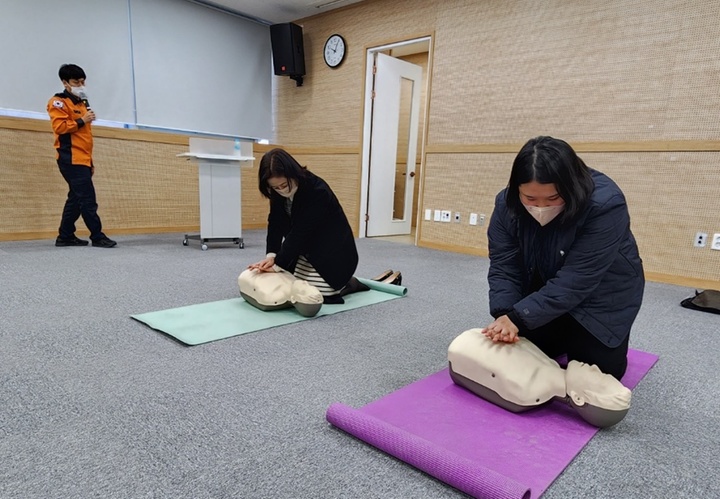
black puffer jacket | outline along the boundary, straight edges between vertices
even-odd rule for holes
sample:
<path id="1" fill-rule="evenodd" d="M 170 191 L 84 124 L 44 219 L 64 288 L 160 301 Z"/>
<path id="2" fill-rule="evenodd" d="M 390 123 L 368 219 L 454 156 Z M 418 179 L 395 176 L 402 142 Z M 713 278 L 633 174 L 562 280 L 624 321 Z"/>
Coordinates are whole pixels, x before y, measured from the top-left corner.
<path id="1" fill-rule="evenodd" d="M 604 174 L 591 170 L 595 187 L 587 207 L 572 223 L 562 223 L 560 216 L 542 227 L 526 212 L 514 218 L 508 211 L 505 201 L 505 189 L 498 194 L 488 232 L 490 263 L 490 269 L 488 274 L 490 311 L 494 318 L 510 313 L 520 329 L 534 329 L 544 325 L 564 314 L 568 313 L 604 344 L 614 349 L 627 337 L 641 305 L 644 288 L 644 274 L 636 243 L 630 228 L 630 220 L 624 195 L 618 186 Z M 533 276 L 539 277 L 542 287 L 536 291 L 532 290 Z"/>

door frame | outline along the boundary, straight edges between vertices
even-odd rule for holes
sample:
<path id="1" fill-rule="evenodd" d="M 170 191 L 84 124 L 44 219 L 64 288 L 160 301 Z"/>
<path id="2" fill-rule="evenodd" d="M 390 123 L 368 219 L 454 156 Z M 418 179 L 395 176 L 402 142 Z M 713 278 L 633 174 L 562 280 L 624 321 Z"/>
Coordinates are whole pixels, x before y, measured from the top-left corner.
<path id="1" fill-rule="evenodd" d="M 368 192 L 366 237 L 381 236 L 409 236 L 412 232 L 414 200 L 415 192 L 419 186 L 415 180 L 418 160 L 420 156 L 419 144 L 420 105 L 423 89 L 423 66 L 383 52 L 378 52 L 374 54 L 375 66 L 370 157 L 370 170 Z M 427 59 L 426 53 L 419 53 L 420 57 Z"/>
<path id="2" fill-rule="evenodd" d="M 372 135 L 372 97 L 374 76 L 373 71 L 375 53 L 423 42 L 429 42 L 427 73 L 424 84 L 426 89 L 424 102 L 421 102 L 421 113 L 424 117 L 424 127 L 418 131 L 420 138 L 420 167 L 416 174 L 420 183 L 418 187 L 418 198 L 415 202 L 419 204 L 424 186 L 424 177 L 423 173 L 424 165 L 426 136 L 430 81 L 432 47 L 433 39 L 431 34 L 410 39 L 368 48 L 366 52 L 366 66 L 364 92 L 364 109 L 361 172 L 361 184 L 358 235 L 361 239 L 367 236 L 367 212 L 369 193 L 370 152 Z M 422 210 L 418 208 L 416 224 L 418 229 Z M 419 230 L 415 230 L 416 231 L 414 244 L 417 244 Z"/>

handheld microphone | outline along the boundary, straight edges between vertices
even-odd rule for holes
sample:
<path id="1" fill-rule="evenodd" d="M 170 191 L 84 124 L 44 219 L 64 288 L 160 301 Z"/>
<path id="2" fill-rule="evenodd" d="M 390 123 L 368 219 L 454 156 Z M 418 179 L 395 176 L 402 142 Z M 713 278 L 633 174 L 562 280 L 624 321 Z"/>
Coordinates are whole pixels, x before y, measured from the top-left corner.
<path id="1" fill-rule="evenodd" d="M 78 96 L 86 106 L 90 111 L 91 109 L 87 96 L 87 95 L 84 90 L 78 90 Z"/>

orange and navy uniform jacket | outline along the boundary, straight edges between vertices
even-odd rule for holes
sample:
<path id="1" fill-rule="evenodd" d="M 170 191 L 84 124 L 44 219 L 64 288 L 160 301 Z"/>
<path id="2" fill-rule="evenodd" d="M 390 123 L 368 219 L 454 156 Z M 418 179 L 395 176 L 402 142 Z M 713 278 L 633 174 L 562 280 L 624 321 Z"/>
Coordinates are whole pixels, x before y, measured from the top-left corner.
<path id="1" fill-rule="evenodd" d="M 93 166 L 92 159 L 93 141 L 91 123 L 85 123 L 81 118 L 87 111 L 86 105 L 76 96 L 67 92 L 63 92 L 54 95 L 48 102 L 47 108 L 55 138 L 56 157 L 59 164 L 70 165 L 81 165 L 89 167 Z"/>

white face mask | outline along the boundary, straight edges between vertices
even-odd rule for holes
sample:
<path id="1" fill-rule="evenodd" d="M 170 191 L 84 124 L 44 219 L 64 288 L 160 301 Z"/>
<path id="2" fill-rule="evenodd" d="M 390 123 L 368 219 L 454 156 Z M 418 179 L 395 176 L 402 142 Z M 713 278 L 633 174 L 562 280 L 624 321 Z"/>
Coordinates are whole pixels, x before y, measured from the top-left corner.
<path id="1" fill-rule="evenodd" d="M 73 87 L 71 85 L 70 89 L 72 93 L 81 99 L 87 99 L 87 95 L 85 86 Z"/>
<path id="2" fill-rule="evenodd" d="M 559 215 L 564 209 L 564 204 L 553 206 L 542 207 L 530 206 L 523 204 L 531 216 L 542 226 L 546 225 Z"/>
<path id="3" fill-rule="evenodd" d="M 277 193 L 282 196 L 286 198 L 292 198 L 297 191 L 298 189 L 298 184 L 292 183 L 292 187 L 288 190 L 284 190 L 280 191 L 276 190 Z"/>

